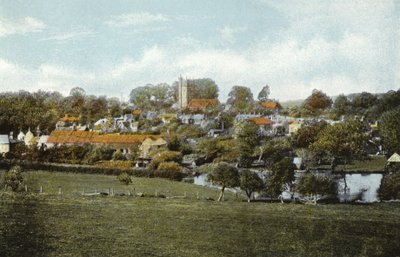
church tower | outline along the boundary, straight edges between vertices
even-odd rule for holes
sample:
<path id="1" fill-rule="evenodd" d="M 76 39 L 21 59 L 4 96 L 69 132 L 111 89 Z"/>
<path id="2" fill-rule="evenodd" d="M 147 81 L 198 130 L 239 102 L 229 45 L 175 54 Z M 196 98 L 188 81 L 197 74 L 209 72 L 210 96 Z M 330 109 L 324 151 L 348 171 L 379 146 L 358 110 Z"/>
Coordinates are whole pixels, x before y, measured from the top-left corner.
<path id="1" fill-rule="evenodd" d="M 181 75 L 179 78 L 178 93 L 178 106 L 180 110 L 187 108 L 189 99 L 188 92 L 188 83 L 187 79 L 183 79 Z"/>

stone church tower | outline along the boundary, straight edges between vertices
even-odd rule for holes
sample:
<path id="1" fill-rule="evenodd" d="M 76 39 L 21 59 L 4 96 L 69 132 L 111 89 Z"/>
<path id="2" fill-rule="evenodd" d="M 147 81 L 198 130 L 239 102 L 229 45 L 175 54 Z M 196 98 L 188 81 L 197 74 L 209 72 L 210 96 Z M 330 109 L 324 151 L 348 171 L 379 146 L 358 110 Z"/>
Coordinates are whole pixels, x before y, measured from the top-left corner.
<path id="1" fill-rule="evenodd" d="M 189 100 L 188 83 L 187 79 L 183 79 L 181 75 L 179 78 L 178 91 L 178 106 L 180 110 L 187 108 Z"/>

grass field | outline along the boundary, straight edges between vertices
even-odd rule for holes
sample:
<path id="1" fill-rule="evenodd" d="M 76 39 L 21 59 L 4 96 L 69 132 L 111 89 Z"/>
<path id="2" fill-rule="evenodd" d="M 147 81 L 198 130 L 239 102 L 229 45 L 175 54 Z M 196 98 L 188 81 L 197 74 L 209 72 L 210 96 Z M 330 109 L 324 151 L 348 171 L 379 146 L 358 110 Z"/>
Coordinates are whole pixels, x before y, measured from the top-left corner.
<path id="1" fill-rule="evenodd" d="M 133 179 L 136 189 L 151 195 L 157 187 L 162 194 L 179 195 L 188 194 L 186 199 L 171 199 L 151 197 L 110 196 L 99 196 L 85 197 L 78 195 L 82 187 L 97 189 L 112 187 L 117 191 L 127 191 L 129 187 L 121 185 L 111 176 L 73 174 L 38 172 L 27 173 L 30 186 L 42 184 L 46 193 L 17 196 L 3 193 L 0 199 L 0 256 L 400 256 L 400 204 L 346 205 L 321 205 L 315 206 L 295 204 L 249 203 L 236 200 L 234 194 L 228 194 L 227 201 L 221 203 L 205 200 L 206 197 L 216 198 L 219 193 L 215 190 L 204 188 L 189 184 L 158 179 Z M 58 195 L 58 186 L 63 187 L 63 195 Z M 196 199 L 197 191 L 201 197 Z"/>
<path id="2" fill-rule="evenodd" d="M 351 163 L 346 165 L 341 164 L 336 167 L 336 171 L 341 172 L 362 172 L 366 173 L 379 172 L 384 172 L 386 161 L 387 160 L 385 156 L 372 156 L 371 155 L 370 160 L 355 160 Z M 330 165 L 326 164 L 327 165 L 321 165 L 310 168 L 321 169 L 330 169 L 331 167 Z"/>

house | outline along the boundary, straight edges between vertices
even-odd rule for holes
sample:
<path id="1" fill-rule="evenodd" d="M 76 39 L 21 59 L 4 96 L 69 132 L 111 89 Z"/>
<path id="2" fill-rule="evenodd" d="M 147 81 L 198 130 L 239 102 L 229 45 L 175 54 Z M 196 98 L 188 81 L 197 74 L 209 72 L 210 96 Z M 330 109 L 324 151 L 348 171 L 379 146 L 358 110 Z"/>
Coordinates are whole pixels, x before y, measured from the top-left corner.
<path id="1" fill-rule="evenodd" d="M 184 124 L 193 125 L 197 125 L 201 126 L 206 120 L 206 116 L 203 114 L 187 114 L 185 115 L 181 115 L 180 118 L 182 123 Z"/>
<path id="2" fill-rule="evenodd" d="M 205 111 L 213 109 L 217 107 L 218 105 L 218 100 L 216 99 L 191 99 L 187 107 L 189 110 L 194 111 Z"/>
<path id="3" fill-rule="evenodd" d="M 279 103 L 278 103 L 274 101 L 263 101 L 265 102 L 260 102 L 260 106 L 262 107 L 266 110 L 272 113 L 276 113 L 275 114 L 279 111 L 280 107 Z"/>
<path id="4" fill-rule="evenodd" d="M 147 137 L 142 143 L 140 148 L 141 152 L 140 157 L 143 158 L 148 158 L 150 152 L 161 148 L 166 148 L 167 144 L 167 143 L 164 139 L 160 138 L 154 139 L 156 138 Z"/>
<path id="5" fill-rule="evenodd" d="M 30 130 L 30 127 L 29 129 L 25 136 L 24 141 L 25 145 L 28 146 L 35 144 L 35 138 L 33 134 Z"/>
<path id="6" fill-rule="evenodd" d="M 162 140 L 157 141 L 157 139 L 163 139 L 158 135 L 129 134 L 121 134 L 117 133 L 109 134 L 102 134 L 98 132 L 94 131 L 66 131 L 54 130 L 50 135 L 47 141 L 47 144 L 60 145 L 81 145 L 90 144 L 95 145 L 104 146 L 108 148 L 116 150 L 120 150 L 124 153 L 130 153 L 132 148 L 136 146 L 141 146 L 144 141 L 149 138 L 152 140 L 158 142 L 154 146 L 167 145 Z M 144 153 L 142 155 L 146 157 L 151 146 L 144 146 L 143 149 Z"/>
<path id="7" fill-rule="evenodd" d="M 21 141 L 19 142 L 24 141 L 25 135 L 22 131 L 21 129 L 19 133 L 17 136 L 17 141 Z"/>
<path id="8" fill-rule="evenodd" d="M 49 135 L 41 135 L 38 140 L 38 142 L 37 147 L 39 148 L 43 148 L 45 149 L 54 147 L 54 144 L 48 143 Z"/>
<path id="9" fill-rule="evenodd" d="M 266 135 L 272 133 L 272 129 L 273 121 L 268 118 L 264 117 L 254 117 L 256 118 L 251 118 L 247 120 L 257 125 L 259 129 L 259 131 L 262 135 Z"/>
<path id="10" fill-rule="evenodd" d="M 252 118 L 257 118 L 263 116 L 259 113 L 257 114 L 253 113 L 255 114 L 244 114 L 246 113 L 240 114 L 240 113 L 235 116 L 234 121 L 235 124 L 240 122 L 245 121 Z"/>
<path id="11" fill-rule="evenodd" d="M 65 130 L 72 129 L 73 125 L 75 125 L 79 120 L 79 118 L 78 117 L 70 116 L 67 114 L 65 114 L 65 116 L 59 119 L 57 123 L 56 124 L 56 129 L 62 130 L 65 129 Z"/>
<path id="12" fill-rule="evenodd" d="M 9 136 L 7 135 L 0 135 L 0 154 L 4 155 L 4 154 L 9 152 L 10 150 L 10 143 Z"/>

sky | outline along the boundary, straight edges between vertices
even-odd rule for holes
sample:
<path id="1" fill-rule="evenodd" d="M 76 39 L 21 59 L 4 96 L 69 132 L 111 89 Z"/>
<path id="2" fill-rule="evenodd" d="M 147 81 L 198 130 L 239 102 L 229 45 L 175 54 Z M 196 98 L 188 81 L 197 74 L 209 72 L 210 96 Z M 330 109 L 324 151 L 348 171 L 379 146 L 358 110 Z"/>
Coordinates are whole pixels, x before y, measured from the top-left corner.
<path id="1" fill-rule="evenodd" d="M 0 91 L 36 90 L 59 91 L 67 96 L 72 87 L 83 87 L 88 94 L 122 97 L 126 101 L 132 88 L 152 84 L 164 83 L 172 84 L 181 75 L 188 78 L 212 78 L 220 88 L 220 100 L 225 100 L 233 85 L 240 85 L 250 87 L 255 98 L 264 85 L 270 85 L 271 97 L 282 101 L 306 98 L 316 88 L 331 96 L 366 91 L 375 93 L 400 89 L 400 0 L 278 0 L 203 0 L 79 0 L 0 0 Z"/>

